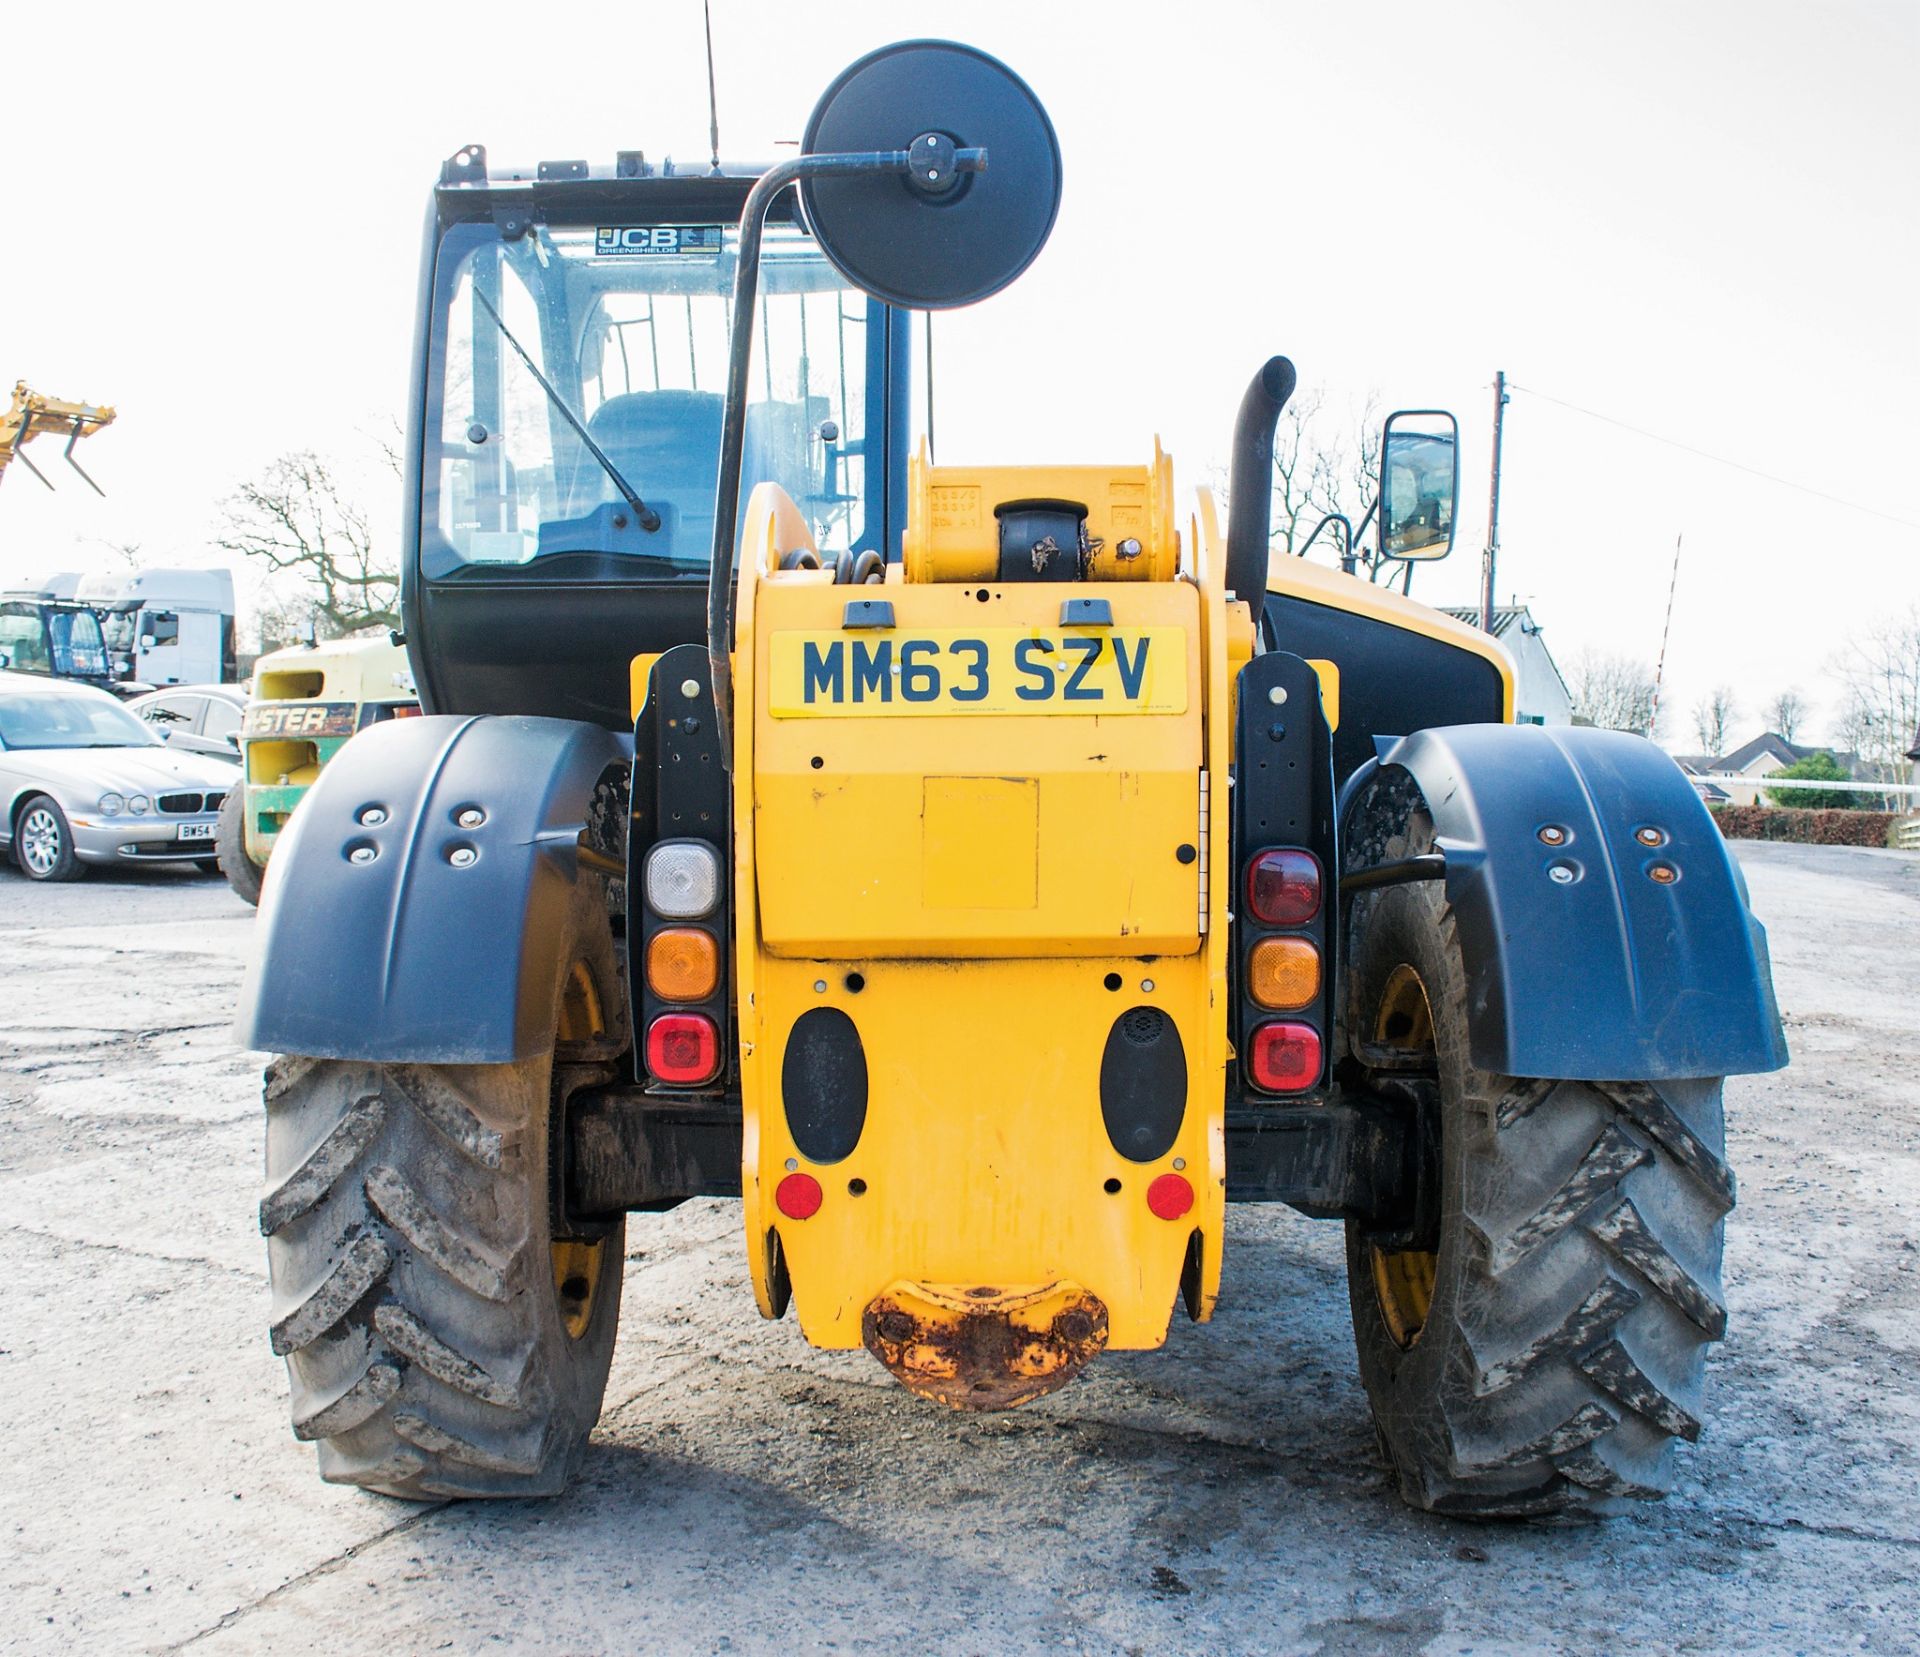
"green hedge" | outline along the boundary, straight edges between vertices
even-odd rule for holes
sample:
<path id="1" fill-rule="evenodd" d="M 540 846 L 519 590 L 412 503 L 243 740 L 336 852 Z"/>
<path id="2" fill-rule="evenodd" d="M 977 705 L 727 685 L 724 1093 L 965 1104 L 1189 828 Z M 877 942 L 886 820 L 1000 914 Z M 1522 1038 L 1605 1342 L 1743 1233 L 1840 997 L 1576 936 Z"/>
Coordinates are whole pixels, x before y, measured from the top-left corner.
<path id="1" fill-rule="evenodd" d="M 1901 820 L 1901 814 L 1851 809 L 1801 809 L 1730 805 L 1709 809 L 1725 837 L 1747 839 L 1883 848 L 1889 846 L 1894 825 Z"/>

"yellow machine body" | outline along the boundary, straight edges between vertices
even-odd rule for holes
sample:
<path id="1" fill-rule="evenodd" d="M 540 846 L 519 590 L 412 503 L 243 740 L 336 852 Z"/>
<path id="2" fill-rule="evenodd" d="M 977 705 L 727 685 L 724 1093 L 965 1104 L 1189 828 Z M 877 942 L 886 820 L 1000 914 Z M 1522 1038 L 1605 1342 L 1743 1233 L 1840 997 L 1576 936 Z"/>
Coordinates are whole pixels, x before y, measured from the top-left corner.
<path id="1" fill-rule="evenodd" d="M 746 1228 L 760 1308 L 775 1315 L 788 1287 L 806 1338 L 826 1348 L 868 1347 L 915 1389 L 960 1404 L 1000 1406 L 1051 1389 L 1100 1349 L 1159 1346 L 1183 1285 L 1193 1316 L 1207 1317 L 1218 1289 L 1223 1218 L 1227 959 L 1225 846 L 1227 741 L 1228 633 L 1251 650 L 1246 608 L 1230 623 L 1210 527 L 1180 575 L 1164 460 L 1147 469 L 916 471 L 917 503 L 980 490 L 974 532 L 991 536 L 998 499 L 1084 496 L 1102 479 L 1142 518 L 1091 530 L 1124 529 L 1167 580 L 1001 583 L 972 575 L 979 548 L 929 540 L 927 517 L 910 520 L 907 558 L 885 585 L 835 586 L 826 572 L 780 569 L 782 556 L 809 544 L 798 512 L 774 485 L 756 489 L 747 512 L 734 655 L 734 890 Z M 860 1031 L 870 1100 L 856 1149 L 831 1166 L 807 1161 L 792 1138 L 781 1095 L 786 1042 L 797 1018 L 814 1006 L 839 1007 Z M 1128 1160 L 1109 1142 L 1100 1097 L 1101 1056 L 1117 1018 L 1131 1007 L 1155 1007 L 1179 1029 L 1188 1103 L 1173 1143 L 1150 1163 Z M 819 1181 L 818 1212 L 792 1219 L 775 1202 L 781 1180 L 798 1171 Z M 1177 1174 L 1192 1191 L 1188 1211 L 1163 1219 L 1148 1205 L 1150 1187 Z M 1111 625 L 1062 624 L 1064 602 L 1092 594 L 1108 601 Z M 847 626 L 848 604 L 888 605 L 887 627 Z M 929 667 L 957 675 L 955 696 L 927 697 Z"/>
<path id="2" fill-rule="evenodd" d="M 756 488 L 744 518 L 733 654 L 733 963 L 741 1095 L 744 1216 L 755 1295 L 765 1316 L 794 1305 L 805 1338 L 825 1348 L 866 1348 L 915 1391 L 967 1408 L 1004 1408 L 1058 1387 L 1100 1350 L 1160 1346 L 1177 1299 L 1204 1321 L 1218 1294 L 1225 1199 L 1225 1077 L 1229 1060 L 1229 777 L 1236 679 L 1256 648 L 1252 607 L 1224 590 L 1224 543 L 1206 490 L 1184 541 L 1173 524 L 1171 466 L 1157 447 L 1148 467 L 935 468 L 914 457 L 903 558 L 873 585 L 835 584 L 831 570 L 781 566 L 814 549 L 804 519 L 777 485 Z M 1140 1162 L 1117 1150 L 1102 1108 L 1102 1057 L 1130 1009 L 1155 1009 L 1179 1032 L 1185 1111 L 1162 1153 Z M 852 1022 L 867 1082 L 864 1120 L 844 1157 L 812 1160 L 798 1144 L 783 1091 L 796 1022 L 824 1007 Z M 1001 581 L 996 507 L 1053 500 L 1086 504 L 1079 581 Z M 1376 586 L 1290 560 L 1275 560 L 1270 586 L 1488 653 L 1511 688 L 1511 668 L 1492 641 Z M 1316 659 L 1323 716 L 1339 724 L 1339 665 Z M 654 662 L 633 662 L 636 703 Z M 806 1186 L 806 1200 L 782 1205 L 788 1181 Z"/>

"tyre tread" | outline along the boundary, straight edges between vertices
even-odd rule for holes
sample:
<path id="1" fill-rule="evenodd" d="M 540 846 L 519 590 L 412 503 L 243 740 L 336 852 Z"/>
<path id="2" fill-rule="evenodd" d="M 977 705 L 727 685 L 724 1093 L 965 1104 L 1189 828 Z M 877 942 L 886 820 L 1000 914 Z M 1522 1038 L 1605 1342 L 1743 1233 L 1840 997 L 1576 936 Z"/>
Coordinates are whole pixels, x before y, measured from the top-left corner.
<path id="1" fill-rule="evenodd" d="M 1476 1517 L 1520 1517 L 1658 1498 L 1672 1477 L 1668 1443 L 1698 1438 L 1699 1347 L 1724 1335 L 1727 1320 L 1718 1285 L 1718 1225 L 1735 1201 L 1735 1181 L 1723 1157 L 1684 1119 L 1662 1084 L 1506 1078 L 1475 1070 L 1466 1052 L 1464 973 L 1453 914 L 1440 895 L 1408 891 L 1394 925 L 1431 927 L 1426 976 L 1438 1026 L 1454 1008 L 1454 1023 L 1438 1032 L 1443 1075 L 1463 1078 L 1453 1108 L 1475 1154 L 1494 1158 L 1481 1194 L 1459 1209 L 1461 1302 L 1445 1366 L 1420 1398 L 1374 1392 L 1395 1370 L 1369 1373 L 1377 1417 L 1408 1501 L 1434 1511 Z M 1530 1157 L 1566 1156 L 1567 1168 L 1524 1213 L 1498 1209 L 1528 1187 Z M 1356 1330 L 1369 1289 L 1362 1252 L 1353 1254 Z M 1584 1112 L 1595 1125 L 1567 1143 Z"/>
<path id="2" fill-rule="evenodd" d="M 356 1237 L 335 1260 L 321 1282 L 291 1310 L 273 1323 L 270 1333 L 272 1351 L 283 1357 L 307 1347 L 335 1328 L 384 1278 L 392 1265 L 392 1253 L 378 1235 L 367 1231 Z"/>
<path id="3" fill-rule="evenodd" d="M 485 1254 L 442 1221 L 416 1189 L 399 1171 L 387 1164 L 377 1164 L 366 1174 L 365 1193 L 375 1212 L 421 1256 L 474 1293 L 494 1302 L 504 1302 L 509 1294 L 505 1266 Z"/>
<path id="4" fill-rule="evenodd" d="M 259 1204 L 259 1225 L 263 1236 L 271 1236 L 317 1207 L 378 1136 L 386 1120 L 386 1100 L 376 1089 L 356 1098 L 293 1173 L 271 1188 Z"/>

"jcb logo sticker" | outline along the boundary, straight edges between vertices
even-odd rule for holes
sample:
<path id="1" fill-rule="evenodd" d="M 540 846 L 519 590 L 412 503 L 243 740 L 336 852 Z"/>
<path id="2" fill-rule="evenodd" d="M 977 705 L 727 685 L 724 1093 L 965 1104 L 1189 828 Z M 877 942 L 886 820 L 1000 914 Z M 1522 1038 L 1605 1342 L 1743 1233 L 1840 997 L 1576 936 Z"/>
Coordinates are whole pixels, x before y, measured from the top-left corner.
<path id="1" fill-rule="evenodd" d="M 722 231 L 718 226 L 609 226 L 596 228 L 596 254 L 606 256 L 718 252 L 722 244 Z"/>
<path id="2" fill-rule="evenodd" d="M 771 639 L 770 712 L 777 717 L 921 714 L 1082 714 L 1183 713 L 1187 705 L 1186 630 L 1162 626 L 1048 634 L 1019 628 L 920 633 L 778 632 Z"/>

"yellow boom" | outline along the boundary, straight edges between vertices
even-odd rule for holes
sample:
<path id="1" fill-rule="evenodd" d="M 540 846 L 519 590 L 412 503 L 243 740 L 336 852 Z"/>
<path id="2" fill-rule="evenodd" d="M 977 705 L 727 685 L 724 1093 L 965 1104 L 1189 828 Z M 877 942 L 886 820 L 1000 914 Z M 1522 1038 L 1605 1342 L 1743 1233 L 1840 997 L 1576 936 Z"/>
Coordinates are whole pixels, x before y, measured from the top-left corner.
<path id="1" fill-rule="evenodd" d="M 37 435 L 67 433 L 66 459 L 97 493 L 105 494 L 73 457 L 73 446 L 80 438 L 90 436 L 115 420 L 116 410 L 110 406 L 98 406 L 52 398 L 31 390 L 25 381 L 16 382 L 10 407 L 0 422 L 0 479 L 15 455 L 50 489 L 53 485 L 23 452 L 26 442 Z"/>

